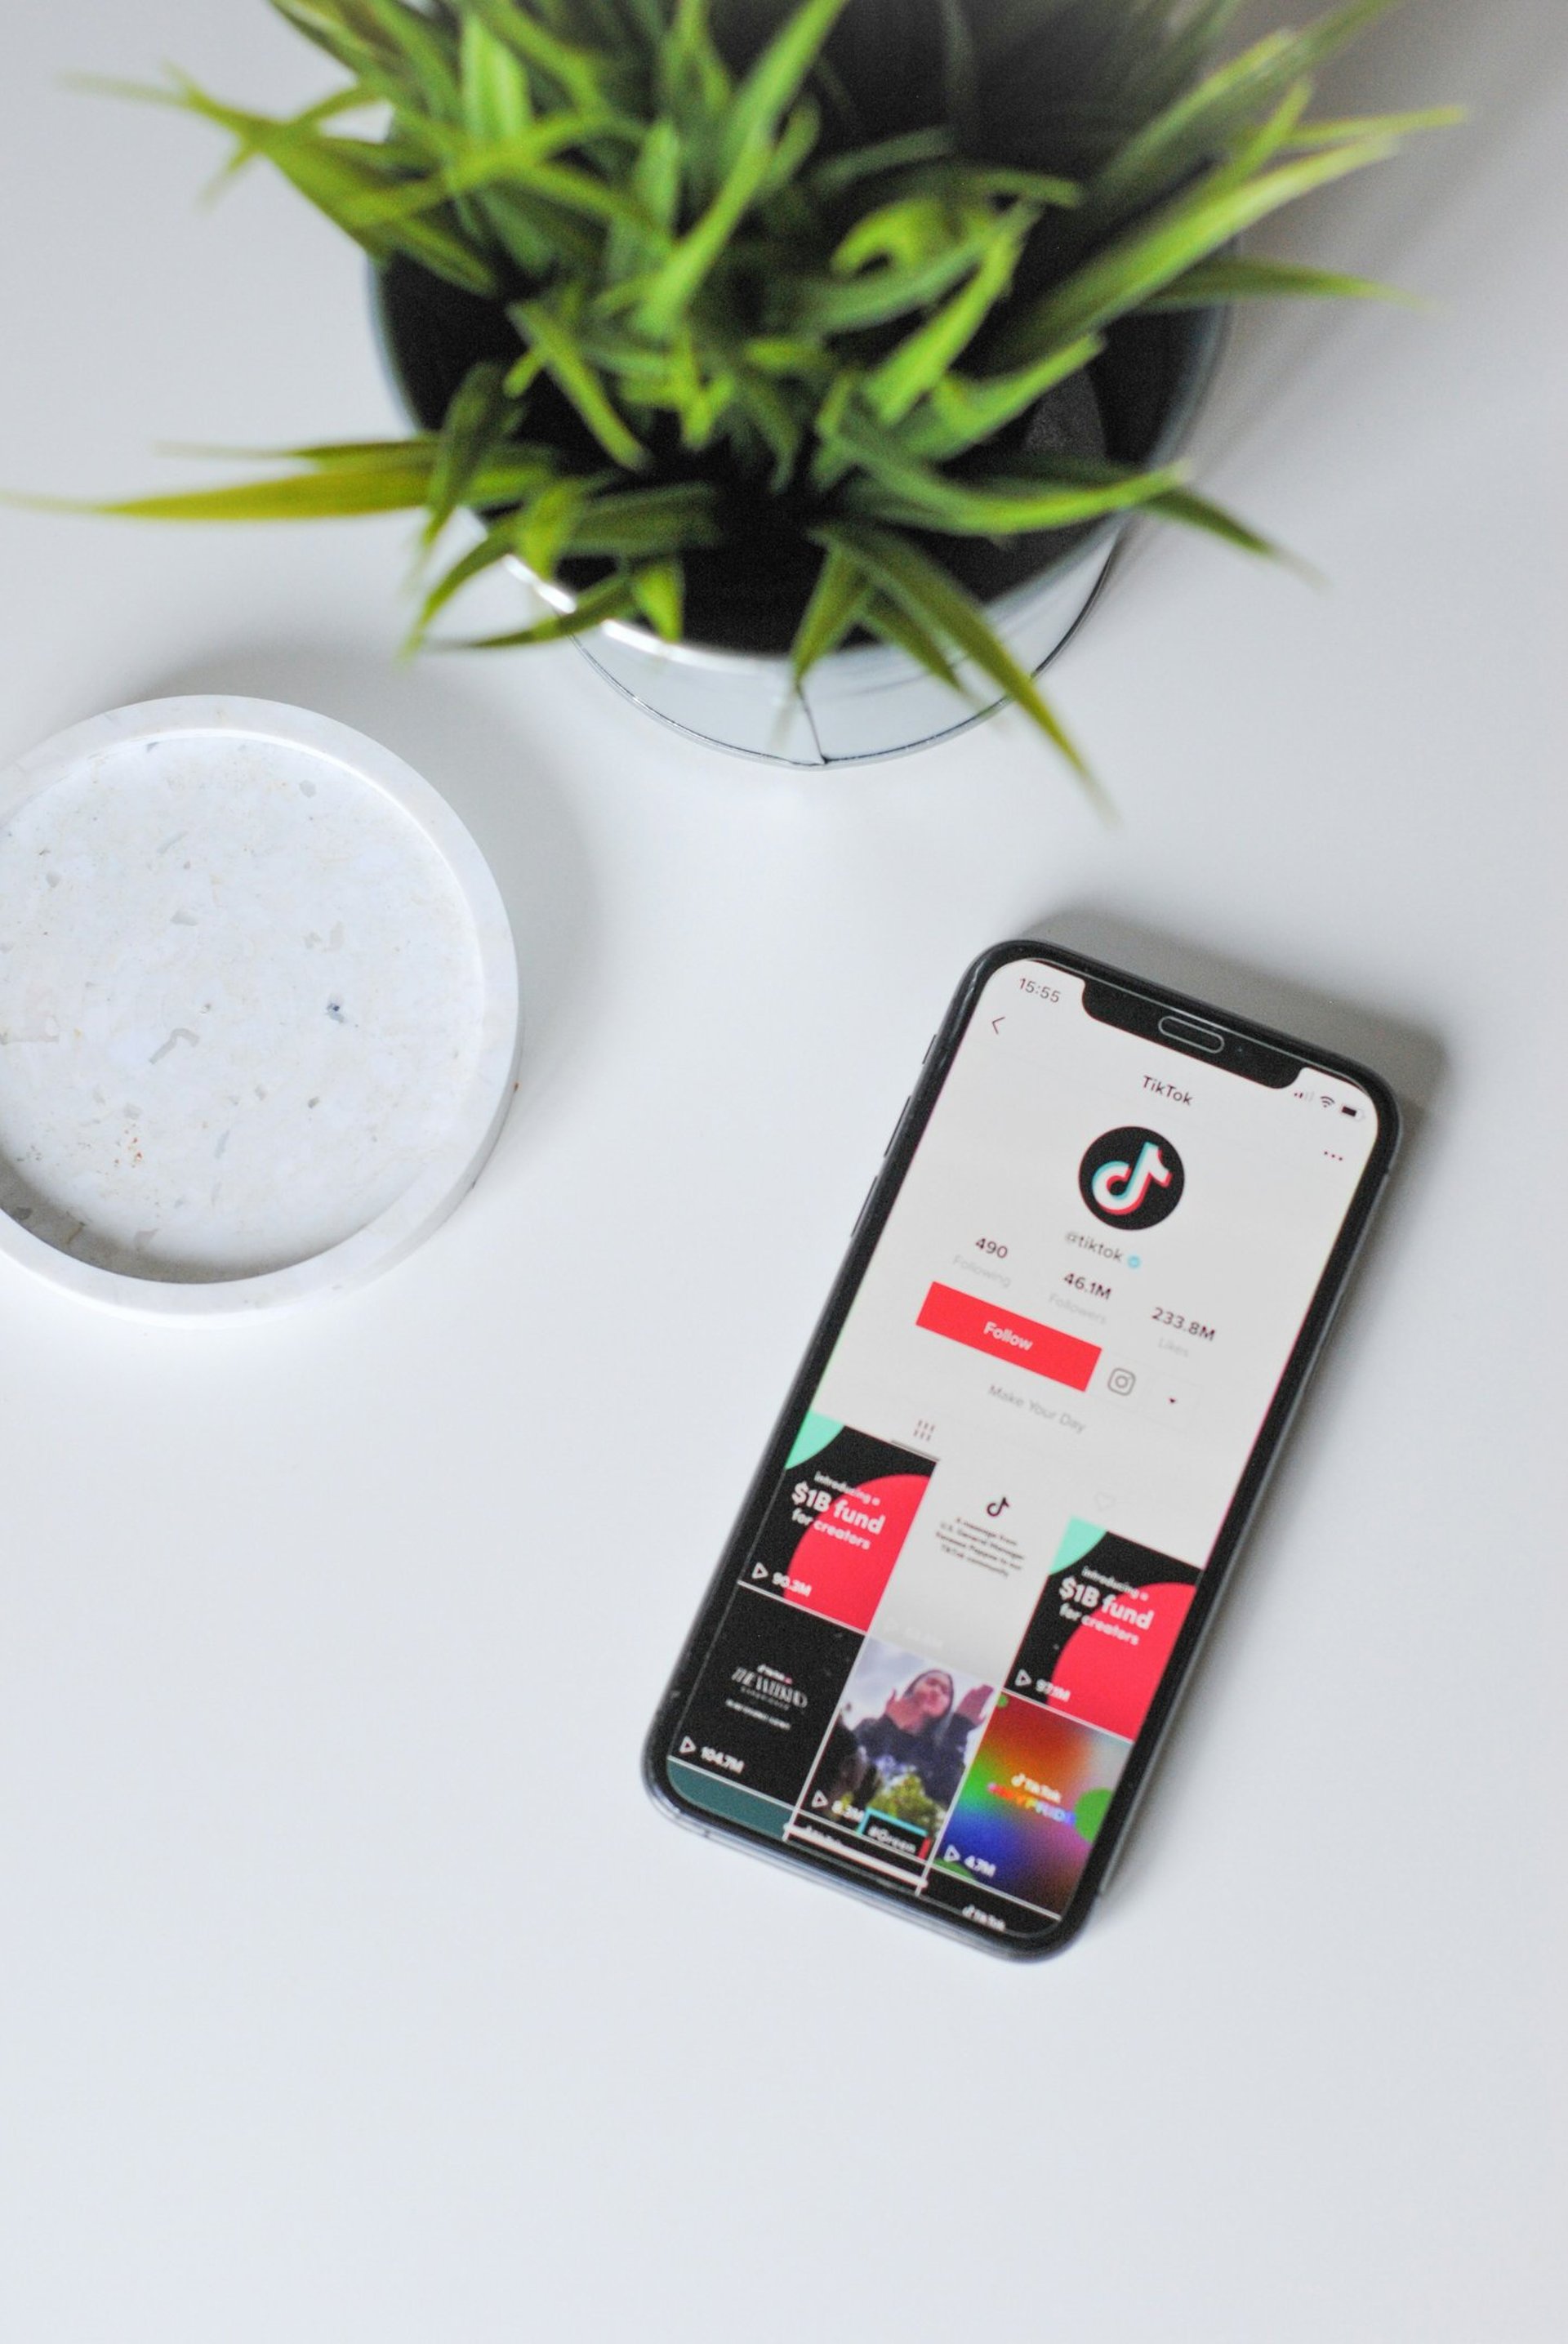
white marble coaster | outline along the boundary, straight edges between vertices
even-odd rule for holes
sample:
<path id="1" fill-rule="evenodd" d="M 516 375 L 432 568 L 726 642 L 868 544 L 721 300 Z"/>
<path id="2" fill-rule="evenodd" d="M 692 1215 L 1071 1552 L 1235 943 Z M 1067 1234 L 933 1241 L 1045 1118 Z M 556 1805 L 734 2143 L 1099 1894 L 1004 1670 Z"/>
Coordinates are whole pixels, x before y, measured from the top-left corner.
<path id="1" fill-rule="evenodd" d="M 512 1091 L 519 1029 L 516 966 L 508 919 L 488 865 L 448 805 L 405 763 L 364 736 L 311 712 L 259 700 L 183 698 L 119 709 L 70 729 L 0 773 L 0 1252 L 83 1296 L 157 1315 L 230 1316 L 347 1289 L 398 1259 L 437 1227 L 473 1181 L 497 1135 Z"/>

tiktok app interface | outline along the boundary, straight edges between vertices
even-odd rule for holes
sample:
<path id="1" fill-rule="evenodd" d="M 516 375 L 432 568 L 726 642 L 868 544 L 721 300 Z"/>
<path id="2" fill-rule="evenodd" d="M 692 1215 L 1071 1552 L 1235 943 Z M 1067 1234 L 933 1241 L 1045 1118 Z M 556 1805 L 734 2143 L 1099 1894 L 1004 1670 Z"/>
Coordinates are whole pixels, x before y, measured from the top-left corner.
<path id="1" fill-rule="evenodd" d="M 992 1933 L 1035 1935 L 1069 1902 L 1177 1639 L 1378 1134 L 1373 1100 L 1343 1076 L 1303 1071 L 1278 1090 L 1091 1015 L 1079 977 L 1027 958 L 996 971 L 981 995 L 818 1389 L 804 1413 L 668 1753 L 671 1781 L 699 1807 L 862 1868 Z"/>

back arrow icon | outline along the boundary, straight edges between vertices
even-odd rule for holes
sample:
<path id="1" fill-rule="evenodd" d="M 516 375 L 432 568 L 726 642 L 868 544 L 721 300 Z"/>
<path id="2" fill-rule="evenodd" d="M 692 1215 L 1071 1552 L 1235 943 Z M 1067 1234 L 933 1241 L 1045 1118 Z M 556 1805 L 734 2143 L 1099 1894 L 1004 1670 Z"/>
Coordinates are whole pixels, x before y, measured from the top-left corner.
<path id="1" fill-rule="evenodd" d="M 1000 1026 L 1005 1020 L 1005 1014 L 995 1018 L 991 1021 L 994 1032 L 999 1032 Z"/>

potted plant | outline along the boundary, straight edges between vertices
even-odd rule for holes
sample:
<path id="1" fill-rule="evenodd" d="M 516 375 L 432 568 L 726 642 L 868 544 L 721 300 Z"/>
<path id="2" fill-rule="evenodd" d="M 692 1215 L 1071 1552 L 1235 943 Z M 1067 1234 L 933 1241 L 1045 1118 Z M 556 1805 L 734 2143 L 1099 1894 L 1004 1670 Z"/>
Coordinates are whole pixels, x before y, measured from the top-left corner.
<path id="1" fill-rule="evenodd" d="M 578 636 L 597 665 L 650 708 L 722 744 L 809 764 L 905 749 L 1011 700 L 1083 769 L 1033 678 L 1085 611 L 1126 519 L 1139 510 L 1266 551 L 1259 536 L 1191 490 L 1177 460 L 1229 303 L 1265 296 L 1381 295 L 1369 282 L 1239 255 L 1236 239 L 1280 206 L 1392 153 L 1403 134 L 1448 113 L 1325 122 L 1308 114 L 1317 67 L 1390 3 L 1361 0 L 1216 62 L 1239 0 L 271 0 L 347 76 L 327 99 L 287 120 L 238 108 L 178 78 L 151 95 L 204 117 L 281 173 L 369 254 L 385 348 L 416 428 L 404 439 L 290 450 L 283 476 L 96 508 L 153 518 L 264 519 L 421 510 L 429 574 L 410 640 L 418 643 L 468 581 L 494 564 L 521 564 L 547 602 L 545 616 L 479 640 L 498 648 Z"/>

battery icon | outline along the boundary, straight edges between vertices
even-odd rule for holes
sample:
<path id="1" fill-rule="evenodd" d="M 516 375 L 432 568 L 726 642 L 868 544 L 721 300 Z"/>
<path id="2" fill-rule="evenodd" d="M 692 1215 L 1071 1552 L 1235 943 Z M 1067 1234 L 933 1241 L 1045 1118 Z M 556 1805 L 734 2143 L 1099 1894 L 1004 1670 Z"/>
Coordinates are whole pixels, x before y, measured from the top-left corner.
<path id="1" fill-rule="evenodd" d="M 1348 1104 L 1341 1104 L 1340 1110 L 1341 1114 L 1346 1116 L 1354 1116 L 1358 1115 L 1359 1111 L 1355 1106 Z"/>

